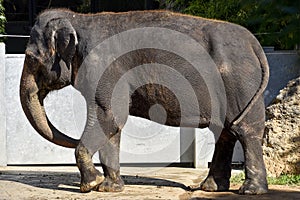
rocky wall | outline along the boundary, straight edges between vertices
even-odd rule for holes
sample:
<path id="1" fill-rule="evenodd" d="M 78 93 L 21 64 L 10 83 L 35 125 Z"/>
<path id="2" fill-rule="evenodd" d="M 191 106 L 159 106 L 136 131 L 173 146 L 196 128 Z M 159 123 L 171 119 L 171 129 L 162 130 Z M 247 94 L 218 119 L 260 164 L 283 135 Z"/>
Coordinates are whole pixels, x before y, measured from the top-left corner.
<path id="1" fill-rule="evenodd" d="M 269 176 L 278 176 L 282 174 L 300 174 L 300 77 L 290 81 L 286 87 L 280 91 L 279 95 L 275 98 L 273 102 L 266 110 L 267 120 L 266 122 L 265 137 L 263 145 L 264 157 L 265 162 L 267 170 Z"/>

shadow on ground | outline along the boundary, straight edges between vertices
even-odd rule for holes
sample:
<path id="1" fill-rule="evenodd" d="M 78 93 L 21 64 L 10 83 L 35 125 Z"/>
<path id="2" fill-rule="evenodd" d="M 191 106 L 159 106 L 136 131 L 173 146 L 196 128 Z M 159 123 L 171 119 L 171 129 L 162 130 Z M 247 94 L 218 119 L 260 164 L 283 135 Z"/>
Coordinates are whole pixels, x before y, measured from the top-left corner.
<path id="1" fill-rule="evenodd" d="M 62 172 L 43 172 L 39 171 L 35 172 L 21 171 L 13 172 L 15 171 L 9 171 L 1 172 L 0 170 L 0 180 L 16 182 L 28 185 L 45 189 L 62 190 L 72 192 L 80 193 L 79 189 L 80 185 L 80 173 Z M 184 190 L 189 191 L 189 187 L 188 187 L 183 184 L 173 181 L 162 179 L 156 178 L 152 178 L 140 176 L 132 176 L 126 175 L 122 177 L 126 185 L 144 185 L 162 187 L 167 187 L 180 188 Z"/>

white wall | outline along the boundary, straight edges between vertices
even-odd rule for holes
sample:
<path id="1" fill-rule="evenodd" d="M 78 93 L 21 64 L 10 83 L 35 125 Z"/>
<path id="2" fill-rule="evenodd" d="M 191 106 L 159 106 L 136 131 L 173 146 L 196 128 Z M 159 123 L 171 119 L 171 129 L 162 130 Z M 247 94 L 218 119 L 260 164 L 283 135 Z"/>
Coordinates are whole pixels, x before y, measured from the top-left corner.
<path id="1" fill-rule="evenodd" d="M 5 72 L 5 102 L 1 103 L 1 108 L 5 106 L 6 116 L 2 121 L 7 123 L 6 129 L 1 126 L 1 136 L 6 138 L 7 147 L 3 142 L 6 140 L 2 139 L 1 148 L 6 150 L 6 154 L 7 160 L 4 159 L 5 151 L 1 151 L 2 153 L 1 158 L 3 158 L 2 164 L 64 164 L 75 163 L 74 154 L 74 150 L 61 147 L 50 143 L 37 134 L 31 126 L 25 116 L 21 107 L 19 96 L 19 85 L 24 59 L 24 55 L 6 55 L 5 60 L 6 71 Z M 194 144 L 193 142 L 194 134 L 190 133 L 184 134 L 185 136 L 181 138 L 180 128 L 169 127 L 160 125 L 156 123 L 134 117 L 130 117 L 123 131 L 121 146 L 121 163 L 161 163 L 184 162 L 193 162 L 194 157 L 192 149 Z M 72 137 L 79 138 L 84 128 L 86 119 L 86 107 L 85 102 L 81 94 L 70 86 L 61 90 L 50 93 L 45 100 L 45 106 L 47 114 L 55 126 L 63 132 Z M 99 158 L 95 156 L 94 161 L 99 163 Z M 189 153 L 182 152 L 187 150 Z"/>

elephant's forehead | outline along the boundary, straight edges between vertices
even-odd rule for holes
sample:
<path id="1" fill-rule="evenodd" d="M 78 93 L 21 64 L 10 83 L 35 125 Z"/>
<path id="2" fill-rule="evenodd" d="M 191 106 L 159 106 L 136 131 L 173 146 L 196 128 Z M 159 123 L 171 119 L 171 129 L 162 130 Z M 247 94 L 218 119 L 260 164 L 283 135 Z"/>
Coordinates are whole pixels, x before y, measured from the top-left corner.
<path id="1" fill-rule="evenodd" d="M 62 12 L 62 10 L 49 10 L 47 11 L 42 13 L 37 17 L 36 24 L 37 25 L 41 28 L 44 28 L 47 24 L 50 21 L 54 19 L 61 18 L 67 17 L 66 16 L 66 12 Z"/>
<path id="2" fill-rule="evenodd" d="M 29 42 L 27 46 L 26 50 L 35 51 L 33 50 L 38 51 L 36 50 L 42 51 L 42 50 L 45 45 L 44 43 L 45 43 L 43 35 L 43 31 L 38 27 L 36 26 L 35 25 L 31 31 Z"/>

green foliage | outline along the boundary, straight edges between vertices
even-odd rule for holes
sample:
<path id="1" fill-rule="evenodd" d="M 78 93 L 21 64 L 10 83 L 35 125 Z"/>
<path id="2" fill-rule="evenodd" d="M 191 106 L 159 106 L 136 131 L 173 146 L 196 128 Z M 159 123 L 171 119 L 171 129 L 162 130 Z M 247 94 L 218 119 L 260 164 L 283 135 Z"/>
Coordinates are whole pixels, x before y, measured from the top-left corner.
<path id="1" fill-rule="evenodd" d="M 249 17 L 248 23 L 248 27 L 258 33 L 257 36 L 260 41 L 265 45 L 271 45 L 281 49 L 290 49 L 294 48 L 296 44 L 300 45 L 300 2 L 293 0 L 257 0 L 256 5 L 256 9 L 254 13 Z M 253 2 L 250 0 L 246 1 L 249 2 Z"/>
<path id="2" fill-rule="evenodd" d="M 238 184 L 242 184 L 243 183 L 245 179 L 245 175 L 243 171 L 242 173 L 240 173 L 231 177 L 230 180 L 231 183 Z"/>
<path id="3" fill-rule="evenodd" d="M 244 26 L 257 36 L 262 45 L 267 46 L 274 46 L 278 49 L 293 49 L 295 45 L 300 44 L 300 1 L 296 0 L 229 0 L 225 1 L 221 0 L 166 0 L 166 4 L 165 8 L 193 15 L 229 21 Z"/>
<path id="4" fill-rule="evenodd" d="M 268 178 L 268 183 L 272 185 L 296 185 L 300 186 L 300 175 L 282 175 L 277 178 L 269 177 Z"/>
<path id="5" fill-rule="evenodd" d="M 219 19 L 233 22 L 237 22 L 244 21 L 247 17 L 247 12 L 244 8 L 244 4 L 243 0 L 229 0 L 225 1 L 217 0 L 166 0 L 166 7 L 171 9 L 172 10 L 180 12 L 197 16 L 200 16 L 208 18 Z"/>
<path id="6" fill-rule="evenodd" d="M 283 185 L 296 186 L 300 186 L 300 175 L 282 175 L 280 176 L 275 178 L 273 177 L 269 177 L 267 178 L 268 182 L 268 184 L 273 185 Z M 244 172 L 242 173 L 240 173 L 231 177 L 230 182 L 236 184 L 241 184 L 243 183 L 245 179 L 245 175 Z"/>
<path id="7" fill-rule="evenodd" d="M 6 20 L 4 12 L 3 0 L 0 0 L 0 34 L 6 33 L 5 32 L 5 26 Z"/>
<path id="8" fill-rule="evenodd" d="M 91 0 L 83 0 L 82 3 L 83 4 L 80 4 L 77 8 L 77 12 L 84 13 L 89 13 L 90 11 L 90 6 Z"/>
<path id="9" fill-rule="evenodd" d="M 241 8 L 240 1 L 241 0 L 230 0 L 226 1 L 212 0 L 209 1 L 205 0 L 193 0 L 188 3 L 188 7 L 183 10 L 184 13 L 190 14 L 198 16 L 202 16 L 207 18 L 220 19 L 233 22 L 240 21 L 243 17 L 244 19 L 244 13 Z"/>

